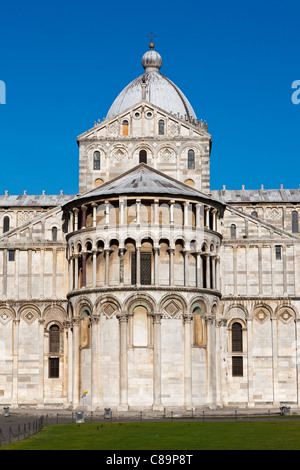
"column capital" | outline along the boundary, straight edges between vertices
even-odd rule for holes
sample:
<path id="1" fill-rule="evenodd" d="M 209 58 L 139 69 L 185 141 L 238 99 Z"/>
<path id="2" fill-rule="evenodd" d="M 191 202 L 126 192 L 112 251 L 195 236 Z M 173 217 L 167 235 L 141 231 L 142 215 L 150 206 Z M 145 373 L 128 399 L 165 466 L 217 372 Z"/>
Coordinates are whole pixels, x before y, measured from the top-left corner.
<path id="1" fill-rule="evenodd" d="M 215 321 L 215 317 L 212 315 L 207 315 L 206 318 L 206 320 L 209 325 L 213 325 Z"/>
<path id="2" fill-rule="evenodd" d="M 184 313 L 183 316 L 184 323 L 191 323 L 193 319 L 193 314 L 189 312 L 188 313 Z"/>
<path id="3" fill-rule="evenodd" d="M 223 318 L 217 318 L 215 324 L 217 325 L 215 326 L 219 328 L 222 327 L 226 327 L 227 325 L 227 319 Z"/>
<path id="4" fill-rule="evenodd" d="M 79 326 L 80 322 L 80 317 L 73 317 L 70 322 L 71 324 L 71 326 Z"/>
<path id="5" fill-rule="evenodd" d="M 163 316 L 163 314 L 159 312 L 156 312 L 152 314 L 153 318 L 153 323 L 156 324 L 161 324 L 161 320 Z"/>
<path id="6" fill-rule="evenodd" d="M 128 321 L 128 316 L 129 316 L 127 312 L 122 312 L 117 315 L 117 319 L 118 319 L 120 323 L 127 323 Z"/>
<path id="7" fill-rule="evenodd" d="M 90 321 L 92 325 L 97 325 L 99 323 L 100 319 L 101 318 L 97 315 L 93 315 L 90 317 Z"/>

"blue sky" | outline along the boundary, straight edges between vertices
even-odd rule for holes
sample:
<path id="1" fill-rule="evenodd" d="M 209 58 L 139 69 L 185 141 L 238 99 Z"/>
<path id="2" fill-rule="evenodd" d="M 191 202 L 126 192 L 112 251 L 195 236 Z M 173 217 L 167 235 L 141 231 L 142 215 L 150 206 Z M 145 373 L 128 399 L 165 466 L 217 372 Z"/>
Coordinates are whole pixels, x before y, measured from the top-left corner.
<path id="1" fill-rule="evenodd" d="M 300 2 L 292 0 L 283 1 L 271 0 L 245 2 L 237 1 L 156 1 L 79 1 L 23 2 L 2 2 L 0 14 L 0 79 L 6 83 L 6 105 L 0 104 L 0 193 L 21 194 L 26 190 L 28 194 L 57 194 L 61 189 L 66 194 L 76 194 L 78 190 L 78 155 L 77 136 L 91 128 L 95 120 L 105 117 L 111 104 L 120 91 L 132 80 L 142 73 L 141 57 L 148 49 L 149 40 L 147 36 L 152 30 L 155 34 L 155 48 L 163 58 L 162 73 L 180 87 L 191 103 L 199 119 L 206 120 L 213 139 L 211 162 L 211 189 L 241 189 L 242 184 L 248 189 L 259 189 L 262 184 L 268 189 L 279 188 L 281 183 L 286 188 L 298 188 L 300 183 L 300 106 L 292 103 L 292 82 L 300 79 Z"/>

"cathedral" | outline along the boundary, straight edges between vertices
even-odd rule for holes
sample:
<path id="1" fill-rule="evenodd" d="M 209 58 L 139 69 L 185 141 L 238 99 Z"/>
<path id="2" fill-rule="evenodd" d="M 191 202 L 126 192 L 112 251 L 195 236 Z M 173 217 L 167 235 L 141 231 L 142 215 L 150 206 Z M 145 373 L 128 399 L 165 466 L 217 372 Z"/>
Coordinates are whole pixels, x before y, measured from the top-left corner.
<path id="1" fill-rule="evenodd" d="M 141 74 L 120 92 L 103 119 L 77 138 L 79 153 L 79 192 L 73 195 L 11 195 L 6 193 L 0 196 L 0 406 L 21 407 L 103 410 L 106 406 L 114 410 L 213 409 L 231 407 L 278 407 L 284 404 L 299 406 L 300 394 L 300 326 L 300 243 L 299 233 L 300 189 L 246 190 L 210 189 L 210 159 L 212 138 L 206 122 L 198 118 L 185 95 L 172 81 L 161 73 L 162 59 L 151 41 L 149 50 L 142 57 Z"/>

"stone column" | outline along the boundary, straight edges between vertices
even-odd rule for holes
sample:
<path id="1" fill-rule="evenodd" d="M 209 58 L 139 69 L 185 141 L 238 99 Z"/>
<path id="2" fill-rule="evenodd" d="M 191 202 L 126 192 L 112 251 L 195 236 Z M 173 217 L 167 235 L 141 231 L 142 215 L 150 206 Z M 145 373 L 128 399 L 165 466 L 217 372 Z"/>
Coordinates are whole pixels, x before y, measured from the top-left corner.
<path id="1" fill-rule="evenodd" d="M 13 343 L 12 350 L 13 358 L 13 362 L 12 389 L 12 400 L 11 404 L 18 405 L 18 381 L 19 351 L 19 328 L 20 320 L 21 319 L 17 318 L 13 321 Z"/>
<path id="2" fill-rule="evenodd" d="M 224 404 L 224 400 L 223 393 L 227 391 L 227 366 L 226 368 L 227 360 L 227 328 L 226 330 L 227 323 L 226 319 L 223 318 L 216 320 L 216 377 L 216 405 L 222 407 Z"/>
<path id="3" fill-rule="evenodd" d="M 43 407 L 44 405 L 44 374 L 46 369 L 45 368 L 44 359 L 45 355 L 43 354 L 47 352 L 48 351 L 44 351 L 44 337 L 45 333 L 44 328 L 44 319 L 39 318 L 38 323 L 38 335 L 39 353 L 38 351 L 39 358 L 39 362 L 38 395 L 38 407 Z"/>
<path id="4" fill-rule="evenodd" d="M 73 340 L 72 323 L 69 321 L 67 321 L 67 325 L 68 329 L 67 336 L 68 343 L 67 345 L 68 351 L 68 355 L 67 382 L 67 395 L 68 405 L 72 405 L 73 401 Z"/>
<path id="5" fill-rule="evenodd" d="M 4 249 L 2 253 L 3 253 L 3 265 L 2 263 L 3 269 L 3 279 L 2 283 L 3 289 L 3 298 L 6 299 L 7 297 L 7 266 L 8 250 L 6 249 Z M 29 286 L 30 281 L 30 277 L 28 274 L 28 279 L 27 281 Z M 27 293 L 28 291 L 28 286 L 27 288 Z M 28 253 L 27 256 L 28 258 Z"/>
<path id="6" fill-rule="evenodd" d="M 215 209 L 212 210 L 213 218 L 213 226 L 212 228 L 215 232 L 216 230 L 217 225 L 216 222 L 217 210 Z"/>
<path id="7" fill-rule="evenodd" d="M 140 247 L 136 247 L 136 283 L 139 287 L 141 281 L 140 278 L 140 271 L 141 273 L 140 264 Z"/>
<path id="8" fill-rule="evenodd" d="M 196 207 L 196 228 L 200 228 L 201 226 L 201 204 L 198 204 L 197 202 Z"/>
<path id="9" fill-rule="evenodd" d="M 283 272 L 283 295 L 286 296 L 287 294 L 287 261 L 286 246 L 284 245 L 282 245 L 282 254 Z"/>
<path id="10" fill-rule="evenodd" d="M 211 288 L 211 284 L 210 269 L 210 255 L 207 253 L 205 253 L 206 257 L 206 288 L 209 289 Z"/>
<path id="11" fill-rule="evenodd" d="M 121 226 L 124 225 L 124 216 L 125 200 L 123 199 L 119 199 L 119 223 Z"/>
<path id="12" fill-rule="evenodd" d="M 105 286 L 108 286 L 109 284 L 109 264 L 110 254 L 110 250 L 106 248 L 104 251 L 105 253 Z"/>
<path id="13" fill-rule="evenodd" d="M 79 210 L 78 208 L 74 208 L 74 219 L 75 217 L 74 224 L 74 231 L 77 231 L 78 229 L 78 216 Z"/>
<path id="14" fill-rule="evenodd" d="M 169 204 L 170 204 L 170 226 L 173 226 L 174 224 L 174 208 L 175 200 L 171 200 Z"/>
<path id="15" fill-rule="evenodd" d="M 16 248 L 15 253 L 15 273 L 14 286 L 15 300 L 19 300 L 19 256 L 20 250 Z M 41 272 L 42 273 L 40 277 L 41 288 L 41 292 L 40 296 L 44 298 L 44 287 L 43 289 L 44 283 L 44 270 L 43 265 L 41 260 Z M 44 251 L 42 248 L 40 252 L 41 254 L 41 259 L 42 261 L 43 259 Z"/>
<path id="16" fill-rule="evenodd" d="M 94 250 L 92 255 L 93 257 L 93 273 L 92 286 L 95 287 L 97 286 L 97 252 L 98 251 Z"/>
<path id="17" fill-rule="evenodd" d="M 203 281 L 202 277 L 203 273 L 203 268 L 202 263 L 201 252 L 197 252 L 197 272 L 197 287 L 199 288 L 203 287 Z"/>
<path id="18" fill-rule="evenodd" d="M 189 286 L 189 257 L 190 251 L 188 250 L 184 250 L 184 284 L 185 286 Z"/>
<path id="19" fill-rule="evenodd" d="M 78 280 L 79 276 L 78 267 L 78 262 L 79 254 L 75 254 L 74 259 L 75 257 L 75 271 L 74 288 L 77 289 L 78 289 Z"/>
<path id="20" fill-rule="evenodd" d="M 220 260 L 219 256 L 216 256 L 215 261 L 216 265 L 215 266 L 215 274 L 216 284 L 215 288 L 220 291 Z"/>
<path id="21" fill-rule="evenodd" d="M 253 356 L 252 352 L 253 350 L 252 329 L 252 323 L 253 319 L 248 317 L 247 322 L 247 356 L 248 372 L 247 370 L 248 376 L 248 406 L 250 407 L 254 406 L 253 397 Z"/>
<path id="22" fill-rule="evenodd" d="M 169 253 L 170 261 L 169 266 L 170 274 L 169 272 L 170 285 L 173 286 L 174 284 L 174 251 L 176 251 L 172 248 L 170 248 Z"/>
<path id="23" fill-rule="evenodd" d="M 79 389 L 80 379 L 79 375 L 80 371 L 80 359 L 79 348 L 80 340 L 79 342 L 80 326 L 80 319 L 81 318 L 77 317 L 73 319 L 73 354 L 72 352 L 73 360 L 73 378 L 72 399 L 73 407 L 75 408 L 79 405 L 80 399 L 79 400 L 80 393 Z"/>
<path id="24" fill-rule="evenodd" d="M 214 255 L 211 256 L 211 260 L 212 278 L 212 283 L 211 287 L 212 289 L 216 289 L 216 256 Z"/>
<path id="25" fill-rule="evenodd" d="M 109 217 L 110 213 L 109 202 L 107 201 L 105 201 L 105 225 L 108 226 L 109 224 Z"/>
<path id="26" fill-rule="evenodd" d="M 205 206 L 205 227 L 208 228 L 209 228 L 209 207 Z"/>
<path id="27" fill-rule="evenodd" d="M 160 248 L 156 247 L 154 249 L 154 284 L 157 285 L 159 284 L 159 249 Z"/>
<path id="28" fill-rule="evenodd" d="M 214 316 L 209 315 L 206 317 L 207 321 L 207 405 L 212 408 L 215 406 L 214 400 L 214 352 L 213 354 L 214 349 L 213 330 L 214 320 Z"/>
<path id="29" fill-rule="evenodd" d="M 221 373 L 222 357 L 221 353 L 222 347 L 222 336 L 221 334 L 222 320 L 218 319 L 216 319 L 216 349 L 215 347 L 216 353 L 216 405 L 218 406 L 222 406 L 221 393 Z"/>
<path id="30" fill-rule="evenodd" d="M 118 408 L 119 411 L 128 411 L 128 375 L 127 352 L 127 331 L 128 317 L 127 313 L 123 312 L 119 315 L 120 333 L 120 402 Z"/>
<path id="31" fill-rule="evenodd" d="M 93 227 L 96 227 L 97 225 L 97 210 L 98 204 L 96 203 L 92 203 L 93 213 Z"/>
<path id="32" fill-rule="evenodd" d="M 32 298 L 32 252 L 34 252 L 30 249 L 28 249 L 27 254 L 27 262 L 28 282 L 28 288 L 27 290 L 29 299 L 30 298 Z M 52 284 L 52 297 L 56 296 L 55 295 L 55 288 L 54 283 L 56 279 L 55 274 L 55 269 L 56 265 L 55 263 L 56 259 L 55 258 L 56 252 L 56 248 L 54 248 L 52 252 L 53 259 L 53 263 Z"/>
<path id="33" fill-rule="evenodd" d="M 68 231 L 69 233 L 73 232 L 74 228 L 74 215 L 72 211 L 70 211 L 69 214 L 69 218 Z"/>
<path id="34" fill-rule="evenodd" d="M 81 227 L 82 229 L 86 228 L 86 220 L 87 208 L 84 204 L 82 207 L 81 205 L 82 215 L 81 213 L 82 219 L 81 219 L 82 221 Z"/>
<path id="35" fill-rule="evenodd" d="M 259 285 L 258 290 L 259 291 L 258 294 L 261 295 L 263 294 L 262 276 L 262 265 L 263 267 L 262 258 L 262 247 L 260 244 L 258 247 L 258 263 L 259 277 L 258 281 Z M 236 290 L 235 293 L 236 295 Z"/>
<path id="36" fill-rule="evenodd" d="M 68 262 L 69 260 L 69 291 L 70 293 L 73 289 L 74 288 L 73 283 L 73 258 L 74 257 L 70 256 Z"/>
<path id="37" fill-rule="evenodd" d="M 100 406 L 99 387 L 99 345 L 98 347 L 99 341 L 98 342 L 99 334 L 99 322 L 100 318 L 97 316 L 91 316 L 90 320 L 91 322 L 91 403 L 93 408 L 95 409 Z"/>
<path id="38" fill-rule="evenodd" d="M 192 314 L 184 314 L 184 407 L 188 410 L 192 409 L 192 368 L 191 345 L 191 332 Z"/>
<path id="39" fill-rule="evenodd" d="M 137 199 L 136 202 L 136 225 L 140 225 L 140 213 L 141 203 L 141 199 Z"/>
<path id="40" fill-rule="evenodd" d="M 296 332 L 295 330 L 296 348 L 296 365 L 297 383 L 297 403 L 299 407 L 300 401 L 300 319 L 296 318 L 298 319 L 295 319 L 295 326 Z"/>
<path id="41" fill-rule="evenodd" d="M 120 286 L 124 286 L 124 250 L 125 252 L 124 248 L 119 248 L 120 266 L 120 272 L 119 276 L 120 282 Z"/>
<path id="42" fill-rule="evenodd" d="M 159 199 L 154 199 L 154 225 L 158 225 L 159 221 Z"/>
<path id="43" fill-rule="evenodd" d="M 153 362 L 153 410 L 158 411 L 163 409 L 163 406 L 161 402 L 161 321 L 162 315 L 159 313 L 155 313 L 153 317 L 153 335 L 154 339 Z"/>
<path id="44" fill-rule="evenodd" d="M 86 253 L 82 253 L 82 286 L 80 287 L 86 287 Z"/>
<path id="45" fill-rule="evenodd" d="M 189 211 L 189 202 L 185 202 L 184 205 L 184 227 L 188 227 L 189 223 L 188 217 Z"/>
<path id="46" fill-rule="evenodd" d="M 273 379 L 273 406 L 279 406 L 278 380 L 278 349 L 277 344 L 278 346 L 277 329 L 277 317 L 273 316 L 271 316 L 272 333 L 272 357 Z"/>

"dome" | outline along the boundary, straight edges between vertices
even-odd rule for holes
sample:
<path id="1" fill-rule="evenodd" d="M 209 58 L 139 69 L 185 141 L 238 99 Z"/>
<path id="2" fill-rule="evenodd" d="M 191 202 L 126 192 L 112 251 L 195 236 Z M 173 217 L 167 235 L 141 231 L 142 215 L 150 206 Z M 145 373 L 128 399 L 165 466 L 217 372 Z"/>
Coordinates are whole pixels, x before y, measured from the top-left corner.
<path id="1" fill-rule="evenodd" d="M 110 108 L 106 118 L 109 119 L 133 106 L 143 100 L 143 89 L 142 84 L 146 82 L 145 100 L 154 105 L 172 114 L 177 114 L 184 119 L 197 119 L 196 115 L 190 103 L 180 89 L 170 80 L 160 73 L 160 69 L 162 65 L 162 59 L 159 53 L 153 50 L 154 46 L 151 42 L 150 50 L 145 53 L 142 58 L 142 64 L 146 72 L 127 85 L 117 97 Z"/>

